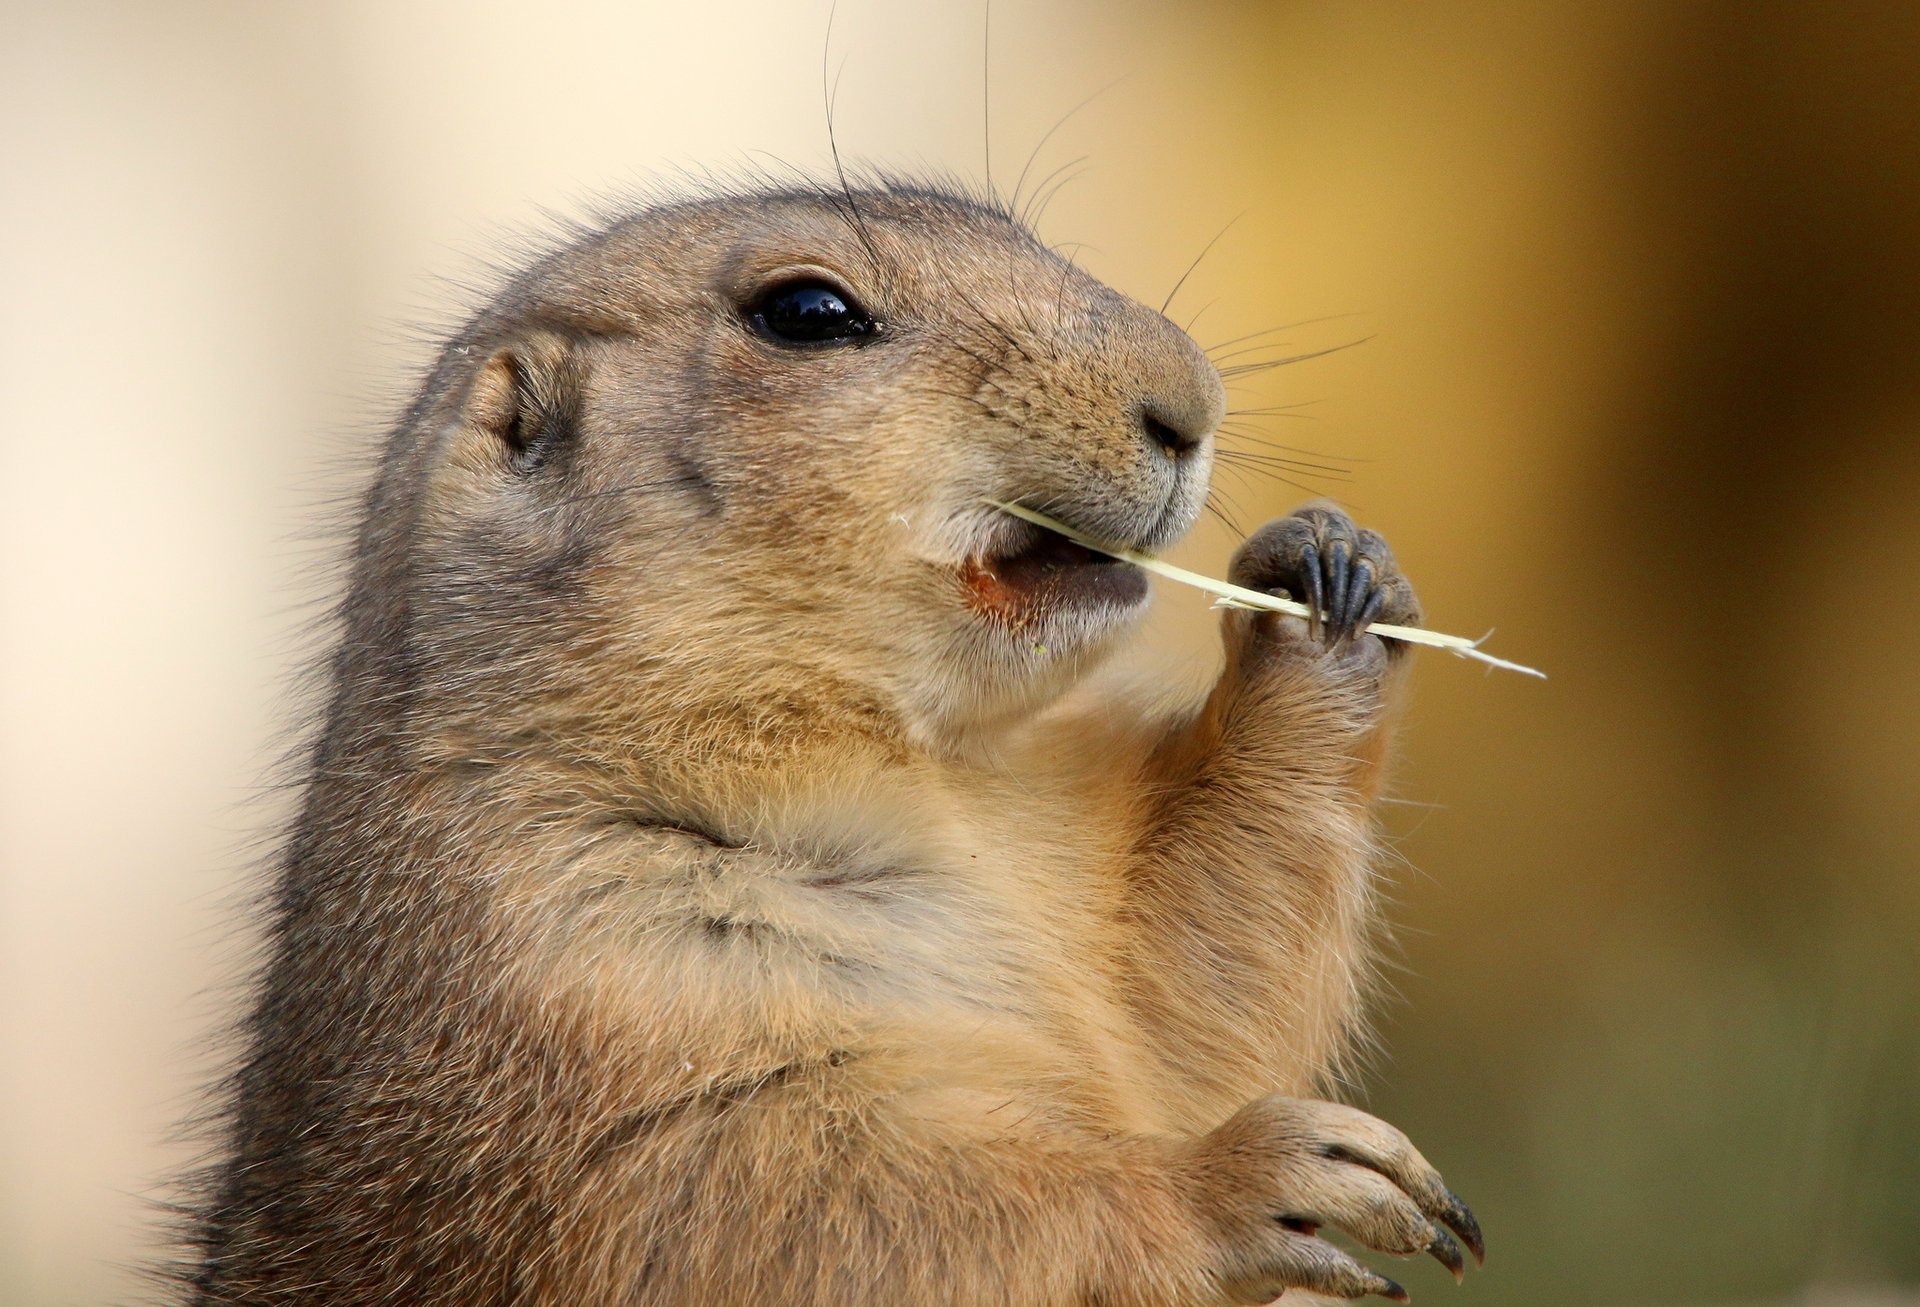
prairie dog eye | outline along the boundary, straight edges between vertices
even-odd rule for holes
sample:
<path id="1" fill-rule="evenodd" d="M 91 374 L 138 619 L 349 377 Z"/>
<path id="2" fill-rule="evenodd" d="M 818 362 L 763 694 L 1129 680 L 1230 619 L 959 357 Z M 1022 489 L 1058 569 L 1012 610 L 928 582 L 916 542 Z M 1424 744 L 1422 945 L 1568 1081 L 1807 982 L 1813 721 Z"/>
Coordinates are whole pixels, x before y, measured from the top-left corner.
<path id="1" fill-rule="evenodd" d="M 788 345 L 812 347 L 856 342 L 875 334 L 879 324 L 848 292 L 820 278 L 807 278 L 780 283 L 760 293 L 749 305 L 746 313 L 751 324 L 773 341 Z"/>

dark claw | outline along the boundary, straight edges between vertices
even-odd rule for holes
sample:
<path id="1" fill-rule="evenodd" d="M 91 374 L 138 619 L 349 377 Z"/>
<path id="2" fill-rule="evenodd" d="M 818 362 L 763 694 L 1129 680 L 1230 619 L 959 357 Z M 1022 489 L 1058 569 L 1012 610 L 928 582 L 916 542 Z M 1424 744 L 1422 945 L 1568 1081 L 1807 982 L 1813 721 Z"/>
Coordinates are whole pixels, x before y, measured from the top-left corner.
<path id="1" fill-rule="evenodd" d="M 1309 626 L 1311 636 L 1317 640 L 1322 633 L 1323 593 L 1320 559 L 1313 545 L 1309 544 L 1303 548 L 1299 568 L 1305 594 L 1305 602 L 1311 611 Z"/>
<path id="2" fill-rule="evenodd" d="M 1348 623 L 1342 634 L 1342 640 L 1350 641 L 1359 635 L 1363 627 L 1362 614 L 1374 590 L 1374 567 L 1370 560 L 1363 557 L 1354 559 L 1345 605 Z"/>
<path id="3" fill-rule="evenodd" d="M 1436 1230 L 1434 1239 L 1429 1245 L 1426 1251 L 1448 1269 L 1458 1283 L 1464 1280 L 1465 1268 L 1465 1256 L 1459 1244 L 1446 1232 Z"/>
<path id="4" fill-rule="evenodd" d="M 1410 1296 L 1404 1288 L 1392 1280 L 1385 1277 L 1380 1277 L 1384 1287 L 1376 1291 L 1381 1296 L 1402 1303 L 1410 1302 Z"/>
<path id="5" fill-rule="evenodd" d="M 1477 1266 L 1485 1264 L 1485 1243 L 1479 1224 L 1470 1209 L 1455 1195 L 1449 1190 L 1446 1194 L 1447 1208 L 1441 1215 L 1445 1223 L 1466 1245 L 1473 1254 Z"/>
<path id="6" fill-rule="evenodd" d="M 1355 638 L 1365 633 L 1382 609 L 1385 601 L 1385 590 L 1376 589 L 1369 595 L 1353 622 L 1353 634 Z"/>
<path id="7" fill-rule="evenodd" d="M 1329 642 L 1339 638 L 1339 633 L 1345 628 L 1349 566 L 1349 550 L 1345 541 L 1336 539 L 1327 543 L 1327 604 L 1329 616 Z"/>

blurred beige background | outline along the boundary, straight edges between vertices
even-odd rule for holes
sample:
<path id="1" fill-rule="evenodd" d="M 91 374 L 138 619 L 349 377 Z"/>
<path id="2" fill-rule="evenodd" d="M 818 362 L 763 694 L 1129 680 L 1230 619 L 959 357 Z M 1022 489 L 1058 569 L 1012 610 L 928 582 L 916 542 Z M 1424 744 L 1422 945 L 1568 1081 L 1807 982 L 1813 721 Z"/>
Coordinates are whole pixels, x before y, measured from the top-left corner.
<path id="1" fill-rule="evenodd" d="M 1497 650 L 1552 670 L 1544 685 L 1424 654 L 1397 809 L 1396 965 L 1377 1068 L 1355 1093 L 1415 1135 L 1484 1216 L 1495 1259 L 1455 1300 L 1486 1306 L 1920 1302 L 1920 837 L 1914 644 L 1920 633 L 1920 9 L 1908 4 L 1139 4 L 994 0 L 990 84 L 994 180 L 1004 188 L 1058 117 L 1105 86 L 1040 152 L 1036 173 L 1088 156 L 1041 226 L 1114 284 L 1154 304 L 1236 214 L 1172 308 L 1203 342 L 1337 314 L 1276 338 L 1292 351 L 1367 344 L 1251 379 L 1238 405 L 1303 405 L 1255 434 L 1349 463 L 1351 479 L 1222 477 L 1245 528 L 1311 494 L 1337 493 L 1393 538 L 1442 630 L 1498 629 Z M 816 169 L 825 159 L 820 70 L 825 4 L 176 3 L 0 5 L 0 392 L 8 401 L 0 524 L 0 1303 L 96 1303 L 130 1295 L 163 1179 L 190 1154 L 166 1137 L 193 1105 L 240 953 L 232 904 L 284 801 L 264 784 L 299 712 L 291 687 L 334 547 L 325 520 L 478 262 L 590 196 L 769 155 Z M 980 5 L 841 0 L 834 36 L 841 148 L 852 157 L 983 175 Z M 1163 593 L 1158 622 L 1170 660 L 1206 657 L 1204 600 Z M 1232 542 L 1211 524 L 1181 556 L 1217 568 Z M 1455 1293 L 1435 1267 L 1404 1273 L 1417 1297 Z"/>

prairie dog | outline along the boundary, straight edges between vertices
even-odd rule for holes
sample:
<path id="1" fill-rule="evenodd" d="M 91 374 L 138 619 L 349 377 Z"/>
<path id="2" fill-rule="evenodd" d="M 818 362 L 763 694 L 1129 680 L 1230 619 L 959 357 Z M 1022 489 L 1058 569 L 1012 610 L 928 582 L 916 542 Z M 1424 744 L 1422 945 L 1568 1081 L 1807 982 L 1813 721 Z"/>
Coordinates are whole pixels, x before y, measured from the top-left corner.
<path id="1" fill-rule="evenodd" d="M 304 805 L 278 867 L 266 962 L 184 1285 L 198 1304 L 1250 1304 L 1296 1289 L 1338 1298 L 1402 1292 L 1316 1234 L 1336 1225 L 1370 1248 L 1461 1263 L 1482 1245 L 1473 1217 L 1397 1130 L 1314 1094 L 1355 1028 L 1370 910 L 1370 819 L 1400 659 L 1364 626 L 1419 617 L 1386 544 L 1325 503 L 1271 523 L 1240 547 L 1231 579 L 1313 601 L 1324 621 L 1225 613 L 1226 669 L 1205 701 L 1174 711 L 1087 695 L 1085 674 L 1135 629 L 1146 578 L 984 504 L 1025 502 L 1097 536 L 1152 551 L 1179 537 L 1201 511 L 1224 396 L 1217 369 L 1179 328 L 1072 267 L 995 206 L 901 182 L 856 190 L 749 190 L 664 205 L 615 221 L 528 268 L 450 342 L 391 436 L 367 503 Z"/>

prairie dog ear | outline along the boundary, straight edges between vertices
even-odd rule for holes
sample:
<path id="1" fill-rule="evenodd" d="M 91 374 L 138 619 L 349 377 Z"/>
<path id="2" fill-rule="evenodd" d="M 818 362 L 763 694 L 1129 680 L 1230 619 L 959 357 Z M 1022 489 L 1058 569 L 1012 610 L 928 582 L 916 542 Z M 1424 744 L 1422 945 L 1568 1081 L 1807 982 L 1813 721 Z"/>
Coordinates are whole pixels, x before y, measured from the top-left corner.
<path id="1" fill-rule="evenodd" d="M 476 374 L 464 406 L 457 458 L 475 470 L 504 470 L 527 476 L 566 457 L 576 434 L 583 376 L 571 341 L 548 331 L 532 331 L 497 349 Z"/>

